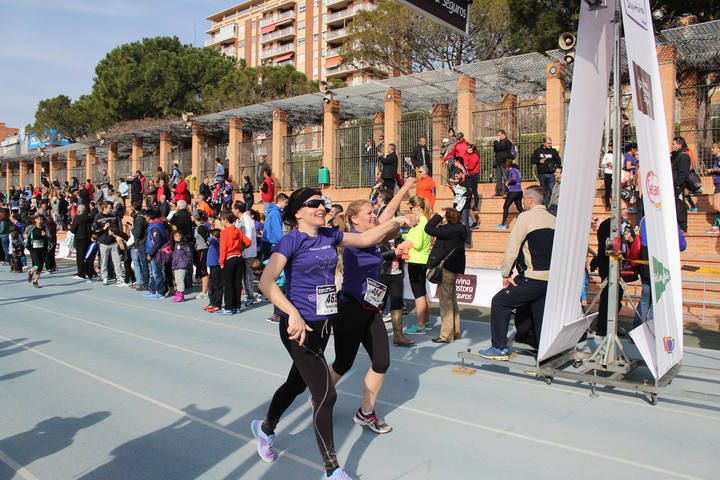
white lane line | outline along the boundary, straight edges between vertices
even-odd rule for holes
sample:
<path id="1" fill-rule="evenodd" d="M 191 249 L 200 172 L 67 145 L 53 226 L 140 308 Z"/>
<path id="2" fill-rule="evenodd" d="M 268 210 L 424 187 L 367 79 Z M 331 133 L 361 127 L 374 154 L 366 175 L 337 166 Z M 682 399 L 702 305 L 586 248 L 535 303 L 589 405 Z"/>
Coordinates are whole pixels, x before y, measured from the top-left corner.
<path id="1" fill-rule="evenodd" d="M 186 418 L 246 443 L 254 443 L 254 438 L 233 431 L 223 426 L 188 413 L 180 409 L 120 384 L 49 354 L 46 353 L 33 347 L 29 347 L 10 338 L 0 335 L 0 339 L 4 340 L 11 343 L 16 346 L 42 357 L 52 362 L 67 368 L 113 388 L 172 413 L 182 418 Z M 289 459 L 308 467 L 324 472 L 324 468 L 308 460 L 283 450 L 279 454 Z M 31 476 L 29 480 L 38 480 Z"/>
<path id="2" fill-rule="evenodd" d="M 657 473 L 688 480 L 700 480 L 701 477 L 696 477 L 646 464 L 564 444 L 527 435 L 508 431 L 490 426 L 458 419 L 414 408 L 379 400 L 377 402 L 405 412 L 412 413 L 483 431 L 515 438 L 538 444 L 552 447 L 612 462 L 635 467 Z M 78 318 L 71 315 L 62 314 L 34 305 L 28 304 L 29 307 L 55 314 L 127 335 L 191 354 L 195 354 L 205 358 L 266 374 L 275 377 L 285 379 L 287 375 L 284 375 L 235 362 L 152 339 L 111 327 Z M 111 385 L 117 385 L 110 381 L 44 353 L 36 349 L 23 346 L 24 349 L 29 350 L 42 356 Z M 337 392 L 347 396 L 362 399 L 362 395 L 338 389 Z M 0 334 L 0 338 L 19 346 L 21 345 Z M 119 386 L 123 391 L 134 392 L 128 388 Z M 160 402 L 146 397 L 154 402 Z M 137 397 L 143 395 L 138 393 Z"/>
<path id="3" fill-rule="evenodd" d="M 1 450 L 0 451 L 0 461 L 4 463 L 10 467 L 16 474 L 20 475 L 23 479 L 28 480 L 39 480 L 37 478 L 21 465 L 11 458 L 11 457 Z"/>
<path id="4" fill-rule="evenodd" d="M 166 315 L 221 327 L 228 329 L 270 337 L 277 338 L 277 334 L 260 331 L 253 329 L 220 322 L 205 320 L 190 316 L 167 311 L 104 298 L 99 296 L 81 293 L 75 295 L 87 297 L 100 302 L 132 307 L 160 314 L 160 318 L 156 316 L 151 317 L 154 322 Z M 584 397 L 588 395 L 587 390 L 555 385 L 548 386 L 542 382 L 534 381 L 530 378 L 523 380 L 514 379 L 498 374 L 487 374 L 476 368 L 475 378 L 531 387 L 537 389 L 550 390 L 571 395 Z M 720 423 L 720 417 L 679 409 L 656 405 L 652 410 L 707 419 Z M 606 401 L 615 402 L 630 406 L 636 409 L 640 408 L 646 410 L 648 406 L 635 400 L 619 398 L 614 394 L 608 393 L 595 399 L 595 401 Z M 450 373 L 454 367 L 435 366 L 391 356 L 391 361 L 424 368 L 440 369 Z M 357 353 L 369 357 L 363 349 Z M 64 291 L 56 287 L 46 287 L 57 290 Z M 328 345 L 328 350 L 333 349 L 332 345 Z"/>

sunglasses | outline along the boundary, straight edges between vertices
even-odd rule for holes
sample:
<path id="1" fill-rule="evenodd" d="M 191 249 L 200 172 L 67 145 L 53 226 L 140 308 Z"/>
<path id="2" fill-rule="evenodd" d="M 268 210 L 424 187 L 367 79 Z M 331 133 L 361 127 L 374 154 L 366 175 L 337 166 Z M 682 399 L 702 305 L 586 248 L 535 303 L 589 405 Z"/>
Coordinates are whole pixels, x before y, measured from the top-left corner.
<path id="1" fill-rule="evenodd" d="M 314 200 L 309 200 L 303 203 L 302 206 L 305 207 L 316 209 L 320 207 L 321 206 L 325 207 L 325 201 L 321 199 L 316 199 Z"/>

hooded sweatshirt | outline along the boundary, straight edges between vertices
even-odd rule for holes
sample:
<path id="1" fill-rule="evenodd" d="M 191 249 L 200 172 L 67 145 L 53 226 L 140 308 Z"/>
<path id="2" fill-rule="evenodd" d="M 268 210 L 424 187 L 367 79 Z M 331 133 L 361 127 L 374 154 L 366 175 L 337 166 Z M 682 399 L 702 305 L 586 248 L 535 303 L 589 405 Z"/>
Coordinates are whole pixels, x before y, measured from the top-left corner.
<path id="1" fill-rule="evenodd" d="M 278 243 L 283 236 L 282 219 L 282 212 L 276 204 L 269 204 L 266 219 L 264 226 L 264 231 L 262 241 L 273 245 Z"/>

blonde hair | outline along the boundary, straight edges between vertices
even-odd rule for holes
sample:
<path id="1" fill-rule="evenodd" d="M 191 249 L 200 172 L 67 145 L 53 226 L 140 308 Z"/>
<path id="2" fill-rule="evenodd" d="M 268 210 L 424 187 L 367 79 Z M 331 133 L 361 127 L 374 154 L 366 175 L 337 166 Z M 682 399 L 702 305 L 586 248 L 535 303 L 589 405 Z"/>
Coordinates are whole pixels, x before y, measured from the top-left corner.
<path id="1" fill-rule="evenodd" d="M 334 224 L 341 232 L 345 232 L 349 231 L 349 224 L 348 217 L 346 212 L 342 212 L 337 214 L 334 218 Z M 339 246 L 337 248 L 337 254 L 338 256 L 336 270 L 336 279 L 340 278 L 344 275 L 343 252 L 343 248 Z M 342 284 L 342 281 L 339 283 Z"/>
<path id="2" fill-rule="evenodd" d="M 373 206 L 369 200 L 362 199 L 351 202 L 344 213 L 344 220 L 348 228 L 349 227 L 355 227 L 355 225 L 351 219 L 353 216 L 357 216 L 362 208 L 366 205 Z M 337 217 L 342 214 L 339 214 L 335 217 Z"/>
<path id="3" fill-rule="evenodd" d="M 408 202 L 411 208 L 417 208 L 421 209 L 425 218 L 429 220 L 430 214 L 430 209 L 429 204 L 424 197 L 416 195 L 411 197 Z"/>

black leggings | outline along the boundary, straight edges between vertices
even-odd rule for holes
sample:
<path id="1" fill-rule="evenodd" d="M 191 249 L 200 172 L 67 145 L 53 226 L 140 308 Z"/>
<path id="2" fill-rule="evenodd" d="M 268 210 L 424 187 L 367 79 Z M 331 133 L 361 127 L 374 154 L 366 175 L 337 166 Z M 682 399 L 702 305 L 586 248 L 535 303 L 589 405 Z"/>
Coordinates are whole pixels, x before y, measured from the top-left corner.
<path id="1" fill-rule="evenodd" d="M 612 174 L 604 173 L 604 196 L 605 206 L 610 209 L 611 203 L 610 203 L 612 192 Z"/>
<path id="2" fill-rule="evenodd" d="M 226 260 L 222 270 L 222 282 L 224 289 L 224 293 L 225 309 L 237 309 L 240 305 L 240 296 L 245 268 L 244 260 L 240 255 Z"/>
<path id="3" fill-rule="evenodd" d="M 281 417 L 297 396 L 303 393 L 307 386 L 310 390 L 313 407 L 313 422 L 319 450 L 327 473 L 330 474 L 339 467 L 334 446 L 333 423 L 333 409 L 336 399 L 336 391 L 330 377 L 328 366 L 323 353 L 329 339 L 329 325 L 325 322 L 310 322 L 312 331 L 306 333 L 304 346 L 301 347 L 297 341 L 290 340 L 287 332 L 288 318 L 282 314 L 279 324 L 280 339 L 294 361 L 284 385 L 279 387 L 273 396 L 262 429 L 265 434 L 273 434 Z"/>
<path id="4" fill-rule="evenodd" d="M 45 265 L 47 250 L 43 248 L 37 249 L 30 249 L 32 265 L 38 273 L 42 272 Z"/>
<path id="5" fill-rule="evenodd" d="M 390 303 L 390 310 L 400 310 L 403 308 L 404 300 L 403 294 L 404 296 L 403 274 L 402 273 L 395 275 L 385 274 L 381 275 L 381 283 L 385 284 L 388 288 L 388 290 L 383 301 L 383 310 L 388 302 Z"/>
<path id="6" fill-rule="evenodd" d="M 523 195 L 522 191 L 518 192 L 507 192 L 505 200 L 503 207 L 503 216 L 501 224 L 505 226 L 508 215 L 510 206 L 514 203 L 516 207 L 519 212 L 523 212 L 522 201 Z"/>
<path id="7" fill-rule="evenodd" d="M 379 374 L 386 374 L 390 364 L 390 355 L 387 331 L 382 320 L 382 312 L 375 310 L 367 310 L 358 301 L 341 298 L 338 302 L 338 314 L 333 317 L 333 328 L 336 358 L 333 364 L 333 370 L 340 375 L 344 375 L 352 367 L 361 343 L 371 359 L 373 371 Z"/>

